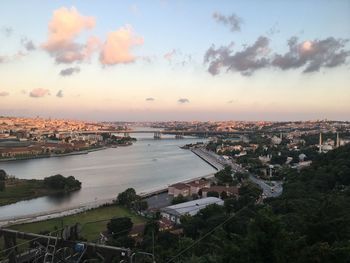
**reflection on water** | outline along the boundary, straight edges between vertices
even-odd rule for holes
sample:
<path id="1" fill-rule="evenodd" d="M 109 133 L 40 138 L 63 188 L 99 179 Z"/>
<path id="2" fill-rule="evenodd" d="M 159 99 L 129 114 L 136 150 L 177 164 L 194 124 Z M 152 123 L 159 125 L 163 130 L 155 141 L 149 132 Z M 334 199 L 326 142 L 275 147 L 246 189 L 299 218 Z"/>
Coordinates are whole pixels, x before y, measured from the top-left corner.
<path id="1" fill-rule="evenodd" d="M 69 202 L 71 199 L 78 195 L 80 190 L 75 190 L 77 191 L 71 192 L 57 193 L 47 196 L 47 201 L 52 204 L 55 205 L 61 205 L 61 204 Z"/>
<path id="2" fill-rule="evenodd" d="M 185 144 L 200 141 L 196 139 L 175 140 L 172 135 L 162 140 L 153 140 L 153 134 L 143 134 L 137 136 L 138 140 L 133 146 L 127 147 L 112 148 L 87 154 L 53 158 L 47 158 L 14 162 L 0 163 L 0 168 L 19 178 L 34 178 L 39 179 L 59 173 L 65 176 L 73 176 L 82 182 L 82 190 L 71 193 L 38 198 L 6 206 L 0 208 L 0 218 L 6 218 L 72 207 L 91 202 L 113 198 L 120 192 L 129 187 L 133 187 L 139 192 L 155 189 L 180 181 L 209 174 L 215 170 L 189 151 L 178 147 Z"/>

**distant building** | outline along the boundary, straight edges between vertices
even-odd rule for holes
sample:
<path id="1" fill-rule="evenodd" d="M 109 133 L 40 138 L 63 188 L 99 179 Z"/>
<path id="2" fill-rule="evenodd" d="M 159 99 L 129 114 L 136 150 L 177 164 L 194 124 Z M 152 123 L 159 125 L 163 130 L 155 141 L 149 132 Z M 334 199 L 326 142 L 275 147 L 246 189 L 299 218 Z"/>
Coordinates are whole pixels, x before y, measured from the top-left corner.
<path id="1" fill-rule="evenodd" d="M 197 194 L 199 190 L 205 188 L 210 187 L 211 184 L 210 181 L 201 179 L 202 180 L 196 180 L 186 184 L 190 186 L 190 195 Z"/>
<path id="2" fill-rule="evenodd" d="M 235 157 L 239 157 L 247 155 L 247 153 L 248 152 L 244 151 L 239 152 L 241 153 L 235 154 Z"/>
<path id="3" fill-rule="evenodd" d="M 271 142 L 275 145 L 277 145 L 281 143 L 282 142 L 282 138 L 280 137 L 274 136 L 271 138 Z"/>
<path id="4" fill-rule="evenodd" d="M 233 186 L 210 186 L 212 187 L 204 188 L 202 190 L 202 197 L 207 197 L 207 194 L 210 192 L 216 192 L 220 195 L 224 192 L 225 192 L 227 196 L 238 196 L 239 192 L 237 187 Z"/>
<path id="5" fill-rule="evenodd" d="M 161 209 L 161 216 L 167 219 L 176 224 L 180 224 L 181 222 L 180 220 L 181 216 L 186 215 L 194 216 L 195 215 L 202 209 L 212 204 L 224 205 L 224 201 L 219 198 L 213 197 L 206 197 L 208 198 L 204 198 L 178 204 L 166 207 Z"/>
<path id="6" fill-rule="evenodd" d="M 301 153 L 298 157 L 299 157 L 299 159 L 301 162 L 305 160 L 307 157 L 305 154 Z"/>
<path id="7" fill-rule="evenodd" d="M 39 146 L 31 145 L 33 146 L 23 147 L 14 147 L 0 148 L 0 157 L 6 158 L 10 158 L 20 156 L 34 156 L 42 154 L 43 151 L 41 147 Z"/>
<path id="8" fill-rule="evenodd" d="M 296 164 L 295 168 L 300 169 L 302 169 L 308 167 L 312 164 L 312 161 L 301 161 L 297 164 Z"/>
<path id="9" fill-rule="evenodd" d="M 293 161 L 293 157 L 287 157 L 286 163 L 284 164 L 289 164 Z"/>
<path id="10" fill-rule="evenodd" d="M 342 146 L 343 146 L 350 143 L 350 139 L 341 139 L 339 143 L 341 147 Z"/>
<path id="11" fill-rule="evenodd" d="M 178 184 L 174 184 L 168 187 L 168 194 L 173 196 L 176 197 L 180 195 L 180 194 L 185 197 L 188 196 L 190 196 L 191 191 L 191 187 L 188 185 L 184 183 L 176 183 Z"/>
<path id="12" fill-rule="evenodd" d="M 181 194 L 181 195 L 185 197 L 190 196 L 194 194 L 198 194 L 198 191 L 203 188 L 208 187 L 210 187 L 211 184 L 210 181 L 203 179 L 199 179 L 201 180 L 196 180 L 186 183 L 179 183 L 171 185 L 168 188 L 168 194 L 173 196 L 176 197 Z"/>

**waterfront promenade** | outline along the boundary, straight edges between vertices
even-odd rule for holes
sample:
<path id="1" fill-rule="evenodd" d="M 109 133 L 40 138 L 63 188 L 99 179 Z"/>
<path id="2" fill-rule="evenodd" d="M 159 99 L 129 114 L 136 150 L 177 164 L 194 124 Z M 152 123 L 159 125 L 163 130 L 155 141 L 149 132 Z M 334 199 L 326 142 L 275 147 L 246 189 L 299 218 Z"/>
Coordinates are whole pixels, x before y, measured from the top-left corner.
<path id="1" fill-rule="evenodd" d="M 223 169 L 224 169 L 225 165 L 227 165 L 225 160 L 221 159 L 221 157 L 213 152 L 208 151 L 204 148 L 200 147 L 202 148 L 197 148 L 191 149 L 192 152 L 206 162 L 217 170 L 219 171 Z"/>

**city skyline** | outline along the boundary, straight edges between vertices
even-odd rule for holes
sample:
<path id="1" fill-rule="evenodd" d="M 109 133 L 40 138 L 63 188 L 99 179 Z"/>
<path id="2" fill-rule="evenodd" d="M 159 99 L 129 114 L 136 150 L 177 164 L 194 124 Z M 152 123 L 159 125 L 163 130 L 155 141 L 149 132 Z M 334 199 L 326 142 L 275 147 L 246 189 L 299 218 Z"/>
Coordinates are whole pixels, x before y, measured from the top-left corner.
<path id="1" fill-rule="evenodd" d="M 259 1 L 216 2 L 204 1 L 200 5 L 194 1 L 162 1 L 144 2 L 140 1 L 104 2 L 97 4 L 93 1 L 66 1 L 41 3 L 37 1 L 8 1 L 1 4 L 0 37 L 2 44 L 0 48 L 0 115 L 31 116 L 107 121 L 222 120 L 297 120 L 324 119 L 349 120 L 350 108 L 349 72 L 350 40 L 350 1 L 301 1 L 291 2 L 271 1 L 263 3 Z"/>

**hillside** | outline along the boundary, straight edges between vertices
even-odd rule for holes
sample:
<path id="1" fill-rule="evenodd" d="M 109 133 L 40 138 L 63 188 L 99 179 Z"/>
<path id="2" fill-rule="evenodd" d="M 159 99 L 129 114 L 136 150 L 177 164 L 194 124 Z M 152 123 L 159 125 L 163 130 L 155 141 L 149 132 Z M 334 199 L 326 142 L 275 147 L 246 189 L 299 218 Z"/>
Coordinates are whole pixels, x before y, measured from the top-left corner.
<path id="1" fill-rule="evenodd" d="M 172 259 L 168 262 L 220 262 L 224 263 L 231 262 L 267 262 L 271 263 L 292 262 L 350 262 L 350 145 L 319 156 L 308 170 L 303 170 L 299 173 L 295 170 L 289 170 L 284 187 L 285 191 L 279 198 L 267 200 L 264 205 L 255 205 L 248 190 L 241 194 L 239 200 L 225 200 L 225 209 L 213 206 L 206 208 L 196 216 L 184 218 L 183 222 L 184 236 L 180 238 L 171 234 L 159 234 L 156 239 L 156 254 L 160 263 Z M 151 243 L 144 242 L 142 249 L 151 250 Z M 210 232 L 214 227 L 220 225 L 215 231 Z M 220 226 L 226 220 L 226 224 Z M 207 237 L 203 238 L 207 233 Z"/>

